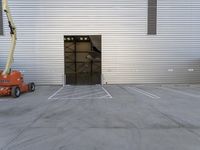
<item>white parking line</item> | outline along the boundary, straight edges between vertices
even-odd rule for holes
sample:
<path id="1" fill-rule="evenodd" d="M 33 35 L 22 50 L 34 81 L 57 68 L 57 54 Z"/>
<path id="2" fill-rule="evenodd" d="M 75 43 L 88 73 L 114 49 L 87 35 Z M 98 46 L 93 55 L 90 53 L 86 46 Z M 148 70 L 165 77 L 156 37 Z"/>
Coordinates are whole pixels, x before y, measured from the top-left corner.
<path id="1" fill-rule="evenodd" d="M 81 97 L 78 95 L 84 95 L 85 96 L 90 95 L 91 91 L 87 91 L 76 93 L 76 91 L 72 94 L 66 95 L 68 94 L 62 95 L 58 94 L 57 97 L 63 98 L 63 97 L 67 98 L 76 97 Z"/>
<path id="2" fill-rule="evenodd" d="M 160 97 L 154 94 L 148 92 L 135 87 L 129 87 L 129 88 L 134 90 L 139 93 L 144 95 L 153 99 L 160 99 Z"/>
<path id="3" fill-rule="evenodd" d="M 102 92 L 102 94 L 106 94 L 104 95 L 99 97 L 95 97 L 95 99 L 102 99 L 106 97 L 110 98 L 108 94 L 107 96 L 107 93 L 104 93 L 102 90 L 101 92 L 93 93 L 94 94 L 89 94 L 77 97 L 60 97 L 54 98 L 54 97 L 50 100 L 59 100 L 57 99 L 62 100 L 67 100 L 65 99 L 70 100 L 75 100 L 90 99 L 94 97 L 90 97 L 94 95 L 101 94 Z"/>
<path id="4" fill-rule="evenodd" d="M 103 90 L 107 93 L 108 97 L 112 99 L 113 98 L 111 94 L 102 86 L 101 86 Z"/>
<path id="5" fill-rule="evenodd" d="M 61 99 L 79 99 L 88 98 L 86 97 L 90 98 L 92 96 L 94 97 L 97 99 L 106 98 L 104 97 L 111 98 L 112 98 L 111 94 L 104 88 L 101 85 L 101 89 L 98 85 L 98 89 L 89 88 L 85 89 L 84 88 L 78 89 L 80 88 L 72 89 L 66 89 L 66 91 L 64 87 L 62 87 L 59 89 L 52 95 L 47 99 L 51 100 L 50 99 L 54 100 Z M 99 96 L 97 96 L 95 97 L 95 95 L 99 95 Z M 100 95 L 98 94 L 102 94 Z"/>
<path id="6" fill-rule="evenodd" d="M 49 100 L 51 99 L 58 94 L 62 89 L 63 91 L 64 86 L 62 87 L 58 90 L 52 95 L 47 99 Z"/>
<path id="7" fill-rule="evenodd" d="M 90 97 L 94 95 L 97 95 L 103 93 L 101 94 L 106 94 L 101 92 L 104 92 L 102 91 L 94 93 L 92 93 L 90 94 L 77 97 L 77 99 L 81 99 L 85 97 Z"/>
<path id="8" fill-rule="evenodd" d="M 200 98 L 200 95 L 192 94 L 193 93 L 184 92 L 179 90 L 166 87 L 161 87 L 162 89 L 167 90 L 171 92 L 179 93 L 180 94 L 192 97 Z"/>

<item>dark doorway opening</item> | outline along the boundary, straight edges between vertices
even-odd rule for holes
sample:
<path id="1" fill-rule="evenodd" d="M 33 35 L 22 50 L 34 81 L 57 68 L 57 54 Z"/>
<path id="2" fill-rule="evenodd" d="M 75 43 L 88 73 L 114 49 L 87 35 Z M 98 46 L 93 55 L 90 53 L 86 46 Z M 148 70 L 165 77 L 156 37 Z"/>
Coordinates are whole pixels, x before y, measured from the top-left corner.
<path id="1" fill-rule="evenodd" d="M 65 68 L 66 84 L 75 85 L 90 85 L 101 84 L 101 35 L 93 35 L 89 36 L 64 36 L 64 43 L 65 63 Z"/>

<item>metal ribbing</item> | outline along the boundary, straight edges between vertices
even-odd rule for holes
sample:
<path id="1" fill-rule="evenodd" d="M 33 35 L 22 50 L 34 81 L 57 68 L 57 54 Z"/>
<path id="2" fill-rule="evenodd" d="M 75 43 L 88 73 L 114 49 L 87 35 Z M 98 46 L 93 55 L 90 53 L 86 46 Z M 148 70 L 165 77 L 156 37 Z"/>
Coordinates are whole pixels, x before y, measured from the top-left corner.
<path id="1" fill-rule="evenodd" d="M 99 1 L 93 0 L 47 0 L 10 0 L 9 2 L 17 28 L 18 33 L 17 50 L 16 48 L 14 68 L 24 71 L 27 80 L 34 81 L 39 84 L 62 84 L 64 72 L 64 35 L 102 35 L 102 66 L 104 83 L 107 82 L 111 84 L 120 83 L 195 83 L 200 82 L 200 6 L 199 0 L 164 0 L 158 0 L 157 21 L 157 35 L 147 35 L 147 13 L 148 0 L 103 0 Z M 7 50 L 9 46 L 9 30 L 4 20 L 5 36 L 0 37 L 0 64 L 3 68 L 7 57 Z"/>
<path id="2" fill-rule="evenodd" d="M 2 6 L 2 0 L 0 0 L 0 35 L 3 35 L 3 22 L 2 11 L 3 13 Z"/>

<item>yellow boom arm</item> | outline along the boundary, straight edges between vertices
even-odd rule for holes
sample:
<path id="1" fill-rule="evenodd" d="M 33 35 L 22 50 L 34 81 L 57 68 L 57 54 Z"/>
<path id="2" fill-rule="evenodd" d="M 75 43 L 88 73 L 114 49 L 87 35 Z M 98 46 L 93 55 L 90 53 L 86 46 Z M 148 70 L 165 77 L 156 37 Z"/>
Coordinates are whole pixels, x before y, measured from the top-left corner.
<path id="1" fill-rule="evenodd" d="M 13 64 L 14 57 L 13 59 L 14 53 L 14 49 L 15 51 L 17 37 L 15 24 L 14 24 L 11 14 L 8 4 L 8 1 L 6 0 L 2 0 L 2 4 L 4 12 L 5 12 L 7 17 L 10 30 L 11 38 L 11 45 L 10 47 L 8 56 L 6 65 L 4 71 L 3 70 L 3 75 L 7 75 L 10 73 L 12 62 Z"/>

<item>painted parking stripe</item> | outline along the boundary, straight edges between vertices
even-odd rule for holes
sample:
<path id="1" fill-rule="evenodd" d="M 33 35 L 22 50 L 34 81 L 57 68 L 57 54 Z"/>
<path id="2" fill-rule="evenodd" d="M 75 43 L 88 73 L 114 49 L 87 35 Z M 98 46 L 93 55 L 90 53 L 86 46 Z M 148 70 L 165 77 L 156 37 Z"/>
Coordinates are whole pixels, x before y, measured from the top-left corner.
<path id="1" fill-rule="evenodd" d="M 51 99 L 58 94 L 59 92 L 63 90 L 64 86 L 62 87 L 58 90 L 52 95 L 47 99 L 49 100 Z"/>
<path id="2" fill-rule="evenodd" d="M 64 97 L 65 98 L 77 97 L 90 95 L 91 93 L 91 91 L 86 91 L 78 93 L 77 94 L 75 90 L 75 93 L 69 95 L 65 94 L 67 95 L 61 95 L 59 94 L 55 96 L 62 98 Z"/>
<path id="3" fill-rule="evenodd" d="M 143 90 L 135 87 L 128 87 L 131 89 L 139 93 L 144 95 L 153 99 L 160 99 L 160 97 L 156 95 Z"/>
<path id="4" fill-rule="evenodd" d="M 81 88 L 83 87 L 79 87 L 67 88 L 63 90 L 63 91 L 56 95 L 63 95 L 61 94 L 68 95 L 66 94 L 70 95 L 71 94 L 84 92 L 94 90 L 92 91 L 96 90 L 94 91 L 98 90 L 102 90 L 100 89 L 95 89 L 90 87 L 90 88 L 86 86 L 87 87 Z"/>
<path id="5" fill-rule="evenodd" d="M 97 99 L 110 98 L 109 95 L 106 95 L 108 94 L 103 91 L 100 92 L 98 92 L 94 93 L 81 96 L 77 97 L 75 96 L 71 97 L 67 97 L 66 95 L 66 97 L 62 97 L 56 96 L 51 99 L 53 100 L 67 100 L 65 99 L 70 100 L 74 100 L 89 99 L 93 98 Z M 97 94 L 106 94 L 104 95 L 95 97 L 95 95 L 99 95 Z"/>
<path id="6" fill-rule="evenodd" d="M 90 98 L 92 96 L 100 94 L 106 94 L 102 91 L 98 92 L 85 95 L 84 95 L 76 98 L 79 99 L 86 98 Z"/>
<path id="7" fill-rule="evenodd" d="M 66 95 L 70 97 L 73 96 L 84 94 L 86 93 L 87 95 L 88 91 L 90 93 L 102 91 L 101 89 L 84 89 L 80 90 L 76 89 L 70 91 L 72 92 L 68 92 L 68 89 L 63 89 L 63 91 L 62 91 L 56 95 L 59 96 L 66 96 Z"/>
<path id="8" fill-rule="evenodd" d="M 179 90 L 166 87 L 161 87 L 161 89 L 168 90 L 168 91 L 177 93 L 191 97 L 200 98 L 200 95 L 192 94 L 193 93 L 184 92 Z"/>
<path id="9" fill-rule="evenodd" d="M 58 90 L 52 95 L 47 99 L 51 99 L 55 100 L 60 99 L 92 99 L 90 98 L 99 99 L 108 98 L 112 98 L 111 94 L 104 88 L 101 86 L 92 86 L 86 87 L 73 86 L 69 87 L 62 87 Z"/>
<path id="10" fill-rule="evenodd" d="M 110 99 L 111 97 L 112 99 L 112 95 L 102 86 L 100 87 L 106 92 Z"/>
<path id="11" fill-rule="evenodd" d="M 106 95 L 98 97 L 98 99 L 102 99 L 107 98 L 111 99 L 111 97 L 110 96 L 106 94 Z"/>

